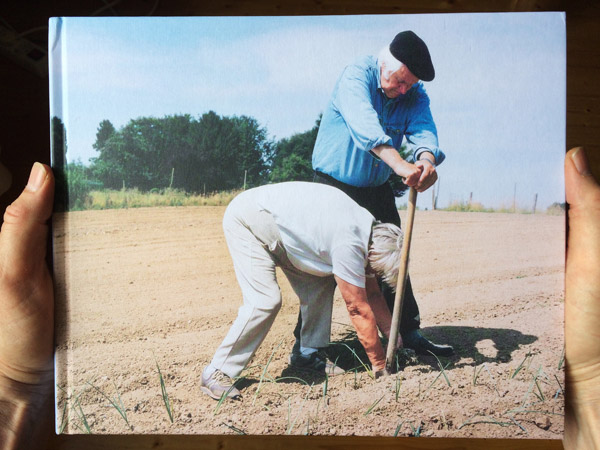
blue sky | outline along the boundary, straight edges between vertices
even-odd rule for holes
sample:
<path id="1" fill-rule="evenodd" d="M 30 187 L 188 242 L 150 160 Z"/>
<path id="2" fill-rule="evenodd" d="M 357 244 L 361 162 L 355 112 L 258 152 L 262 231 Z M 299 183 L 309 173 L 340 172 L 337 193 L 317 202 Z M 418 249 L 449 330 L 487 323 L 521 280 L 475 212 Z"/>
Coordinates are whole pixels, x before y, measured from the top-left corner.
<path id="1" fill-rule="evenodd" d="M 436 79 L 425 84 L 438 130 L 440 146 L 448 158 L 438 169 L 440 177 L 439 206 L 468 199 L 472 191 L 474 200 L 493 207 L 511 206 L 516 183 L 517 205 L 530 209 L 537 192 L 539 207 L 544 208 L 556 201 L 564 201 L 563 159 L 565 148 L 566 83 L 565 60 L 565 25 L 562 13 L 504 13 L 482 14 L 202 18 L 63 18 L 57 40 L 57 20 L 50 23 L 52 112 L 64 119 L 67 128 L 68 160 L 86 162 L 97 154 L 92 147 L 99 122 L 108 118 L 118 129 L 135 117 L 187 114 L 197 117 L 211 109 L 221 115 L 249 115 L 255 117 L 275 140 L 310 129 L 325 106 L 342 68 L 363 55 L 375 54 L 401 30 L 413 29 L 428 45 L 436 71 Z M 431 194 L 419 195 L 419 208 L 431 208 Z M 62 95 L 55 89 L 62 78 Z"/>

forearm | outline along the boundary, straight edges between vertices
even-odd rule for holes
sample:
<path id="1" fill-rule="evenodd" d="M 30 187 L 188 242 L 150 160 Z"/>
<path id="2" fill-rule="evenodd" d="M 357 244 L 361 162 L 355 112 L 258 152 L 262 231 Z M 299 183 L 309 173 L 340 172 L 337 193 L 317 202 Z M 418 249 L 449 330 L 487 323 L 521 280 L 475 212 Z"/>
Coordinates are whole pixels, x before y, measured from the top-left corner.
<path id="1" fill-rule="evenodd" d="M 434 166 L 436 165 L 436 161 L 435 157 L 433 153 L 429 151 L 424 151 L 418 155 L 418 160 L 421 161 L 425 160 L 429 162 Z"/>
<path id="2" fill-rule="evenodd" d="M 350 319 L 357 333 L 358 338 L 366 353 L 372 365 L 374 371 L 384 370 L 385 366 L 385 355 L 377 330 L 375 317 L 372 310 L 366 305 L 361 307 L 349 308 Z"/>
<path id="3" fill-rule="evenodd" d="M 367 280 L 367 292 L 368 300 L 376 320 L 377 326 L 384 336 L 389 339 L 391 331 L 392 316 L 392 312 L 390 311 L 385 299 L 380 290 L 377 282 L 375 278 Z M 398 332 L 396 344 L 396 348 L 402 348 L 403 344 L 401 336 Z"/>
<path id="4" fill-rule="evenodd" d="M 49 380 L 40 386 L 33 386 L 16 382 L 0 375 L 0 448 L 4 450 L 23 449 L 41 449 L 46 448 L 47 440 L 42 435 L 50 432 L 52 412 L 52 381 Z"/>
<path id="5" fill-rule="evenodd" d="M 379 338 L 375 316 L 368 301 L 366 289 L 347 282 L 339 277 L 335 276 L 336 282 L 344 300 L 353 325 L 357 333 L 358 338 L 364 348 L 375 372 L 385 369 L 385 355 Z"/>
<path id="6" fill-rule="evenodd" d="M 379 288 L 376 278 L 368 278 L 366 286 L 368 301 L 376 320 L 377 326 L 383 335 L 389 338 L 389 335 L 391 327 L 392 316 L 388 306 Z"/>
<path id="7" fill-rule="evenodd" d="M 380 145 L 372 149 L 372 152 L 389 166 L 397 175 L 405 177 L 410 175 L 412 165 L 403 159 L 395 148 L 391 146 L 387 145 Z"/>

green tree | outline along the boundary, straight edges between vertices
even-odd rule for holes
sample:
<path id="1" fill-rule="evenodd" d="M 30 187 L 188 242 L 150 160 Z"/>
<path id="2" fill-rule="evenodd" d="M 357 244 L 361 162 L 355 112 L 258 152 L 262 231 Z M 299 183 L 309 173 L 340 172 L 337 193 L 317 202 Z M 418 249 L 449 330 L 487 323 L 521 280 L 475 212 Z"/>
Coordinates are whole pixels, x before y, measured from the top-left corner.
<path id="1" fill-rule="evenodd" d="M 246 179 L 246 187 L 253 187 L 264 183 L 268 177 L 268 162 L 270 161 L 273 145 L 267 136 L 267 130 L 259 125 L 255 118 L 245 116 L 231 118 L 235 129 L 236 139 L 234 143 L 234 158 L 237 169 L 233 174 L 233 178 L 232 183 L 239 182 L 240 178 Z"/>
<path id="2" fill-rule="evenodd" d="M 108 140 L 116 134 L 116 130 L 112 123 L 108 120 L 103 120 L 99 125 L 96 135 L 96 140 L 94 144 L 93 143 L 93 148 L 98 151 L 102 151 Z"/>
<path id="3" fill-rule="evenodd" d="M 84 208 L 89 199 L 89 194 L 92 189 L 94 182 L 90 180 L 90 170 L 81 163 L 81 160 L 74 163 L 67 163 L 65 172 L 68 186 L 67 202 L 66 205 L 68 210 L 80 210 Z"/>
<path id="4" fill-rule="evenodd" d="M 245 176 L 248 187 L 259 185 L 267 181 L 268 160 L 271 150 L 272 144 L 267 135 L 266 129 L 262 128 L 255 119 L 247 116 L 222 117 L 212 111 L 202 115 L 194 130 L 193 149 L 194 173 L 192 190 L 199 191 L 200 186 L 208 191 L 227 190 L 242 188 Z"/>
<path id="5" fill-rule="evenodd" d="M 295 134 L 289 138 L 284 138 L 277 143 L 273 151 L 270 179 L 271 182 L 296 181 L 309 181 L 313 179 L 314 173 L 312 167 L 312 154 L 317 136 L 321 118 L 319 117 L 312 129 L 305 132 Z"/>
<path id="6" fill-rule="evenodd" d="M 117 189 L 121 188 L 124 182 L 125 175 L 125 171 L 123 163 L 124 155 L 124 145 L 123 138 L 120 133 L 116 133 L 106 140 L 101 147 L 96 148 L 100 153 L 98 157 L 90 159 L 92 173 L 95 178 L 100 181 L 105 188 L 113 189 Z"/>
<path id="7" fill-rule="evenodd" d="M 66 129 L 61 119 L 55 116 L 51 121 L 51 149 L 53 170 L 55 177 L 55 203 L 54 207 L 55 211 L 65 211 L 83 208 L 91 189 L 90 172 L 80 161 L 73 163 L 67 163 L 67 152 Z"/>
<path id="8" fill-rule="evenodd" d="M 165 188 L 170 186 L 192 192 L 228 190 L 242 187 L 245 175 L 249 186 L 265 183 L 267 178 L 268 162 L 272 144 L 268 139 L 266 130 L 254 119 L 246 116 L 222 117 L 211 110 L 196 120 L 188 115 L 167 116 L 163 118 L 140 118 L 132 120 L 117 132 L 109 121 L 103 121 L 99 126 L 94 147 L 99 154 L 92 161 L 92 172 L 108 188 L 135 187 L 145 191 L 155 188 Z"/>

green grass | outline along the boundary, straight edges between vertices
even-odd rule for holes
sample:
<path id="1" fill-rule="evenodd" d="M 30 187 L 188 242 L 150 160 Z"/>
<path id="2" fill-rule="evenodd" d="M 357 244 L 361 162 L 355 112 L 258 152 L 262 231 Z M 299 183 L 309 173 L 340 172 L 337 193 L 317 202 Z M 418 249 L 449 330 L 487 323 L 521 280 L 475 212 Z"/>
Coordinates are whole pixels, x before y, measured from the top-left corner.
<path id="1" fill-rule="evenodd" d="M 564 391 L 563 387 L 558 378 L 555 374 L 554 377 L 559 387 L 556 392 L 554 396 L 554 399 L 558 398 L 559 395 L 564 392 Z"/>
<path id="2" fill-rule="evenodd" d="M 246 435 L 247 433 L 243 430 L 232 425 L 227 424 L 223 422 L 223 423 L 220 424 L 223 426 L 225 426 L 230 429 L 235 433 L 239 435 Z"/>
<path id="3" fill-rule="evenodd" d="M 93 384 L 89 382 L 86 383 L 108 400 L 110 404 L 114 407 L 123 419 L 129 428 L 132 429 L 132 427 L 128 420 L 127 414 L 126 413 L 126 409 L 124 405 L 117 387 L 115 383 L 113 382 L 114 387 L 117 394 L 117 396 L 115 399 L 111 398 Z"/>
<path id="4" fill-rule="evenodd" d="M 404 424 L 404 421 L 401 421 L 396 428 L 394 433 L 393 436 L 396 437 L 397 437 L 401 429 L 403 424 Z"/>
<path id="5" fill-rule="evenodd" d="M 63 387 L 56 385 L 58 389 L 64 393 L 64 403 L 61 415 L 61 423 L 57 432 L 59 434 L 63 434 L 67 426 L 70 425 L 79 430 L 87 434 L 92 434 L 91 426 L 89 423 L 81 405 L 80 398 L 83 392 L 76 395 L 74 390 L 70 396 L 67 391 Z M 80 424 L 72 422 L 70 422 L 69 409 L 72 409 L 79 420 Z M 69 403 L 72 405 L 69 407 Z"/>
<path id="6" fill-rule="evenodd" d="M 413 437 L 420 437 L 422 432 L 422 424 L 418 424 L 420 425 L 416 428 L 415 429 L 411 422 L 410 424 L 409 424 L 411 428 L 413 433 Z"/>
<path id="7" fill-rule="evenodd" d="M 493 208 L 485 208 L 481 203 L 475 202 L 470 202 L 472 203 L 461 201 L 455 201 L 445 208 L 441 209 L 445 211 L 460 212 L 494 212 Z"/>
<path id="8" fill-rule="evenodd" d="M 259 381 L 259 382 L 254 395 L 252 405 L 254 405 L 260 391 L 263 383 L 266 377 L 268 368 L 276 352 L 283 343 L 283 341 L 281 341 L 272 352 L 266 363 L 263 368 Z"/>
<path id="9" fill-rule="evenodd" d="M 510 426 L 514 424 L 513 422 L 501 422 L 490 416 L 477 414 L 470 418 L 458 427 L 457 430 L 459 430 L 468 425 L 483 424 L 493 424 L 501 426 L 501 427 Z M 478 418 L 483 418 L 480 420 L 474 420 Z"/>
<path id="10" fill-rule="evenodd" d="M 397 374 L 395 378 L 394 388 L 395 400 L 397 403 L 399 399 L 399 395 L 402 384 L 403 378 Z"/>
<path id="11" fill-rule="evenodd" d="M 531 353 L 527 353 L 523 360 L 522 361 L 511 375 L 511 379 L 514 379 L 523 368 L 525 364 L 529 359 L 530 362 L 530 358 L 534 355 Z"/>
<path id="12" fill-rule="evenodd" d="M 68 403 L 72 396 L 68 394 L 68 392 L 61 386 L 57 384 L 56 387 L 65 394 L 63 407 L 61 415 L 61 422 L 57 434 L 62 435 L 68 423 L 69 416 L 68 411 Z"/>
<path id="13" fill-rule="evenodd" d="M 83 410 L 79 399 L 81 394 L 75 398 L 74 403 L 74 407 L 75 411 L 81 422 L 84 427 L 86 433 L 88 434 L 92 434 L 91 428 L 87 420 L 87 418 Z"/>
<path id="14" fill-rule="evenodd" d="M 563 346 L 559 360 L 558 366 L 558 370 L 561 370 L 564 364 L 565 360 L 565 350 L 564 346 Z"/>
<path id="15" fill-rule="evenodd" d="M 67 407 L 67 401 L 65 400 L 62 411 L 61 416 L 61 422 L 57 434 L 63 434 L 65 429 L 68 422 Z"/>
<path id="16" fill-rule="evenodd" d="M 161 388 L 161 395 L 171 423 L 174 423 L 173 416 L 173 412 L 171 400 L 169 398 L 166 388 L 166 386 L 161 370 L 157 361 L 155 361 L 159 377 L 160 384 Z"/>
<path id="17" fill-rule="evenodd" d="M 485 367 L 485 363 L 483 363 L 482 366 L 481 365 L 478 371 L 476 366 L 475 368 L 474 366 L 473 384 L 473 386 L 476 386 L 477 384 L 477 379 L 478 379 L 481 372 L 484 368 Z"/>
<path id="18" fill-rule="evenodd" d="M 535 375 L 531 374 L 532 376 L 532 380 L 528 389 L 522 400 L 521 405 L 523 407 L 527 405 L 527 400 L 532 393 L 538 400 L 544 402 L 545 398 L 539 383 L 540 376 L 544 375 L 541 365 Z"/>
<path id="19" fill-rule="evenodd" d="M 306 394 L 298 411 L 292 421 L 292 417 L 291 398 L 288 398 L 288 420 L 287 418 L 288 426 L 285 433 L 288 435 L 290 435 L 297 421 L 301 414 L 308 397 L 312 391 L 314 384 L 311 384 L 308 389 Z"/>
<path id="20" fill-rule="evenodd" d="M 450 382 L 445 372 L 445 369 L 449 367 L 451 363 L 452 362 L 448 362 L 445 366 L 439 365 L 440 371 L 435 378 L 429 385 L 426 389 L 422 394 L 422 396 L 420 393 L 421 399 L 424 399 L 426 395 L 429 391 L 442 376 L 443 375 L 448 386 L 451 386 Z M 419 389 L 419 394 L 420 392 L 420 387 Z"/>
<path id="21" fill-rule="evenodd" d="M 370 378 L 374 380 L 375 379 L 375 375 L 373 370 L 366 364 L 360 359 L 356 353 L 351 347 L 344 343 L 340 343 L 342 345 L 349 349 L 353 356 L 355 360 L 359 362 L 360 366 L 364 369 Z M 355 378 L 356 376 L 356 370 L 355 372 Z"/>
<path id="22" fill-rule="evenodd" d="M 469 212 L 492 213 L 508 213 L 529 214 L 533 213 L 531 209 L 517 208 L 514 209 L 511 207 L 502 206 L 498 208 L 492 208 L 486 207 L 482 204 L 478 202 L 455 201 L 445 208 L 438 208 L 438 210 L 456 212 Z M 536 213 L 540 213 L 537 210 Z"/>
<path id="23" fill-rule="evenodd" d="M 431 353 L 434 356 L 437 362 L 439 368 L 448 386 L 451 387 L 451 384 L 445 370 L 450 364 L 450 362 L 447 363 L 445 367 L 442 364 L 439 358 L 433 352 L 429 351 L 427 352 Z"/>
<path id="24" fill-rule="evenodd" d="M 385 394 L 384 395 L 374 402 L 363 414 L 363 416 L 366 416 L 370 414 L 376 407 L 381 401 L 384 398 Z"/>
<path id="25" fill-rule="evenodd" d="M 91 191 L 84 202 L 79 209 L 92 210 L 117 209 L 148 207 L 193 206 L 227 206 L 240 191 L 228 191 L 218 192 L 207 196 L 191 194 L 175 189 L 165 189 L 156 191 L 142 192 L 136 189 L 126 189 L 124 190 L 111 190 Z"/>

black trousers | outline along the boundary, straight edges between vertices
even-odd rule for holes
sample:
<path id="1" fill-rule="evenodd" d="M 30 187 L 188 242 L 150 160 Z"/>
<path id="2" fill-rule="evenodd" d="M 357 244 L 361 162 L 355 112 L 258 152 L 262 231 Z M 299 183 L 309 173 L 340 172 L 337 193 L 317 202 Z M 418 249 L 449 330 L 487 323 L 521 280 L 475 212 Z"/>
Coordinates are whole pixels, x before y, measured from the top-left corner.
<path id="1" fill-rule="evenodd" d="M 313 181 L 337 187 L 345 193 L 361 206 L 368 210 L 375 218 L 381 222 L 394 224 L 401 227 L 400 219 L 391 187 L 387 182 L 380 186 L 374 187 L 357 187 L 348 185 L 320 172 L 316 172 Z M 411 286 L 410 277 L 407 277 L 400 329 L 401 333 L 420 328 L 420 319 L 418 306 Z M 391 313 L 392 312 L 395 298 L 394 291 L 381 281 L 382 292 Z M 294 331 L 294 336 L 299 340 L 302 320 L 299 312 L 297 325 Z"/>

